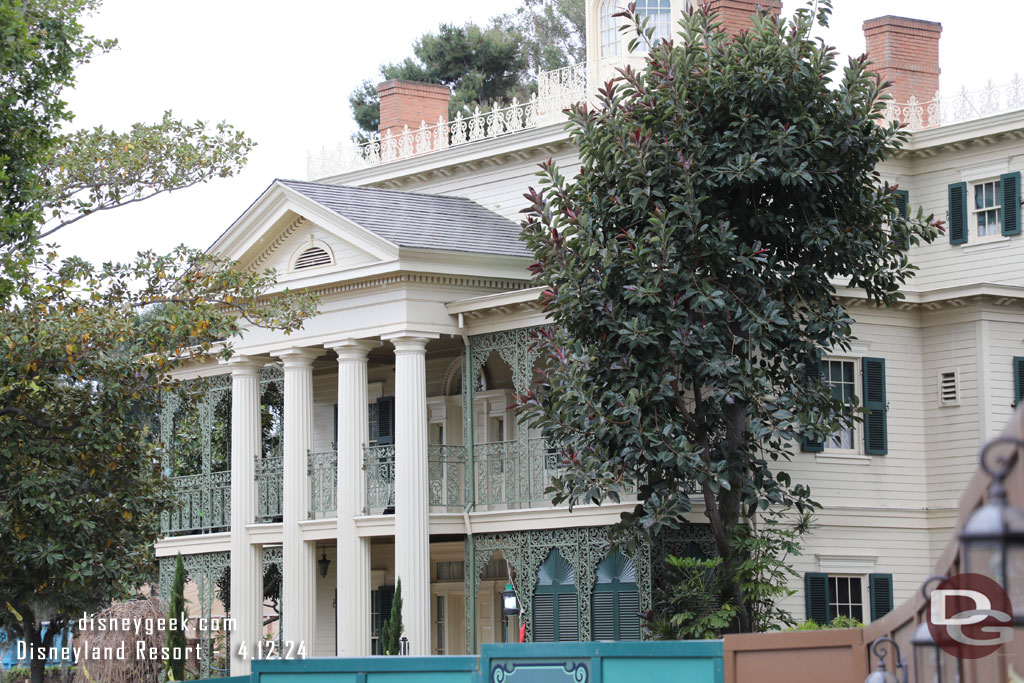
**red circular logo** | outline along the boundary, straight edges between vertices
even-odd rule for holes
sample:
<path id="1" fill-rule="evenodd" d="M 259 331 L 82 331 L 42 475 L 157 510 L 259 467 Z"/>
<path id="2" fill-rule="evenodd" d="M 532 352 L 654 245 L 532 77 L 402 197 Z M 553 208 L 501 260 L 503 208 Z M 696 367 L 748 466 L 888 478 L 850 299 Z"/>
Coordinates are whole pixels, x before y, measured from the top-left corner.
<path id="1" fill-rule="evenodd" d="M 929 630 L 937 645 L 949 654 L 962 659 L 977 659 L 996 652 L 1002 645 L 1011 641 L 1013 637 L 1012 610 L 1011 602 L 1006 592 L 997 582 L 986 576 L 971 573 L 956 575 L 943 581 L 930 592 L 930 600 L 926 617 Z"/>

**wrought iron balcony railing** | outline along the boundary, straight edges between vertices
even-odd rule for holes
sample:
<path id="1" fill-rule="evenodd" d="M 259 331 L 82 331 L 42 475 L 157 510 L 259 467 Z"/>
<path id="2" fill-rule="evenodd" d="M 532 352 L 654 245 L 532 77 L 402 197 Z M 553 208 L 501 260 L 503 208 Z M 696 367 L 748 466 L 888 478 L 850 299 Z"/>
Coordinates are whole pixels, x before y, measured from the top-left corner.
<path id="1" fill-rule="evenodd" d="M 364 447 L 364 468 L 366 484 L 366 512 L 379 514 L 389 509 L 393 511 L 395 503 L 395 449 L 393 445 Z"/>
<path id="2" fill-rule="evenodd" d="M 282 521 L 283 517 L 283 456 L 268 456 L 257 459 L 256 464 L 255 475 L 257 486 L 257 496 L 256 523 L 269 523 Z"/>
<path id="3" fill-rule="evenodd" d="M 231 473 L 226 472 L 204 473 L 175 477 L 172 480 L 174 495 L 179 504 L 175 509 L 163 513 L 161 519 L 161 530 L 165 535 L 174 536 L 230 531 L 230 491 Z"/>
<path id="4" fill-rule="evenodd" d="M 462 446 L 440 445 L 429 445 L 428 450 L 428 471 L 429 505 L 438 506 L 460 510 L 466 503 L 466 449 Z"/>
<path id="5" fill-rule="evenodd" d="M 337 517 L 337 450 L 321 452 L 309 452 L 308 457 L 309 501 L 309 519 L 315 519 Z"/>
<path id="6" fill-rule="evenodd" d="M 559 466 L 560 457 L 557 451 L 548 447 L 546 441 L 540 437 L 522 440 L 477 444 L 474 448 L 474 466 L 476 481 L 475 491 L 477 504 L 487 506 L 502 505 L 522 507 L 530 507 L 539 504 L 546 506 L 550 504 L 550 497 L 544 493 Z"/>

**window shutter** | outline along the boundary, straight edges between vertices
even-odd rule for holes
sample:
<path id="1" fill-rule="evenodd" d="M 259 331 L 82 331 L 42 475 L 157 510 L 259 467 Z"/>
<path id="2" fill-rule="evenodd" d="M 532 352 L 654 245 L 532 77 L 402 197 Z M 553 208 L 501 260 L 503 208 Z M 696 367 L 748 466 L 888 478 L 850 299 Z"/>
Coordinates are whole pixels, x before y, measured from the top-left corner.
<path id="1" fill-rule="evenodd" d="M 1000 214 L 1001 213 L 1002 232 L 1003 236 L 1021 235 L 1020 204 L 1020 172 L 1000 175 L 1002 193 Z"/>
<path id="2" fill-rule="evenodd" d="M 968 228 L 967 186 L 965 182 L 961 182 L 948 185 L 948 206 L 949 216 L 948 225 L 950 244 L 954 245 L 967 243 Z"/>
<path id="3" fill-rule="evenodd" d="M 332 450 L 337 450 L 338 446 L 337 444 L 338 432 L 338 405 L 336 402 L 333 406 L 333 429 L 331 442 L 332 444 Z"/>
<path id="4" fill-rule="evenodd" d="M 639 594 L 637 590 L 623 590 L 618 595 L 618 629 L 617 640 L 641 640 L 641 634 Z"/>
<path id="5" fill-rule="evenodd" d="M 807 380 L 809 386 L 821 382 L 821 360 L 820 355 L 817 355 L 809 360 L 805 369 Z M 821 452 L 825 449 L 823 442 L 810 440 L 809 438 L 805 438 L 802 443 L 802 450 L 805 452 Z"/>
<path id="6" fill-rule="evenodd" d="M 863 404 L 870 412 L 864 417 L 865 445 L 865 453 L 872 455 L 885 455 L 887 451 L 887 426 L 886 403 L 885 368 L 885 359 L 864 357 L 862 361 L 863 385 Z"/>
<path id="7" fill-rule="evenodd" d="M 375 622 L 372 626 L 377 639 L 374 643 L 378 651 L 373 654 L 382 654 L 380 650 L 380 638 L 382 631 L 383 624 L 390 616 L 394 598 L 395 589 L 395 585 L 383 585 L 373 592 L 373 605 L 377 614 Z"/>
<path id="8" fill-rule="evenodd" d="M 600 591 L 595 590 L 592 605 L 592 639 L 597 641 L 604 640 L 616 640 L 615 627 L 615 593 L 608 591 Z"/>
<path id="9" fill-rule="evenodd" d="M 376 403 L 377 407 L 377 445 L 389 445 L 394 444 L 395 426 L 394 422 L 395 418 L 395 397 L 391 396 L 385 396 L 377 399 Z"/>
<path id="10" fill-rule="evenodd" d="M 562 642 L 579 641 L 578 624 L 578 602 L 576 592 L 563 592 L 557 595 L 557 641 Z"/>
<path id="11" fill-rule="evenodd" d="M 828 580 L 827 573 L 805 573 L 805 580 L 806 618 L 815 622 L 820 625 L 824 625 L 830 622 L 828 615 L 828 605 L 829 601 Z"/>
<path id="12" fill-rule="evenodd" d="M 871 602 L 871 620 L 874 621 L 884 616 L 892 611 L 894 602 L 893 599 L 892 578 L 892 574 L 869 574 L 869 586 Z"/>
<path id="13" fill-rule="evenodd" d="M 533 604 L 533 642 L 555 642 L 554 595 L 549 593 L 539 593 L 534 595 Z"/>
<path id="14" fill-rule="evenodd" d="M 1024 357 L 1013 357 L 1013 363 L 1014 385 L 1014 402 L 1013 407 L 1015 408 L 1024 403 Z"/>
<path id="15" fill-rule="evenodd" d="M 893 193 L 897 208 L 899 218 L 906 220 L 909 216 L 909 191 L 905 190 L 894 190 Z M 904 236 L 903 245 L 903 249 L 909 249 L 911 245 L 910 237 L 909 233 Z"/>

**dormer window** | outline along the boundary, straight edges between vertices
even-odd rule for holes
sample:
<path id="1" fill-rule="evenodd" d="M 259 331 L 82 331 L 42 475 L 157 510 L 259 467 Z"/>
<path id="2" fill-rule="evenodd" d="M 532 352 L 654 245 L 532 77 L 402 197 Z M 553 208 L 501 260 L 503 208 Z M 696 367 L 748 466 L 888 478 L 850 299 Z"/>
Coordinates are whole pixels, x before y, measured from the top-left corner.
<path id="1" fill-rule="evenodd" d="M 334 264 L 334 259 L 332 251 L 326 244 L 317 240 L 311 238 L 307 244 L 297 250 L 293 256 L 290 269 L 292 272 L 317 268 Z"/>

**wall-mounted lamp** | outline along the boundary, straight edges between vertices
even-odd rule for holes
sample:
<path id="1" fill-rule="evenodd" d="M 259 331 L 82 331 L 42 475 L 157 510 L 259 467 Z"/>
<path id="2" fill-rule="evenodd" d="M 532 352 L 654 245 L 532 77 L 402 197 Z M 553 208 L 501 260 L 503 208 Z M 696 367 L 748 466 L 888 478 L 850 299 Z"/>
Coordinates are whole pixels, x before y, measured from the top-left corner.
<path id="1" fill-rule="evenodd" d="M 512 583 L 507 583 L 504 591 L 502 591 L 502 612 L 504 616 L 514 616 L 519 614 L 519 602 L 517 594 Z"/>
<path id="2" fill-rule="evenodd" d="M 326 578 L 330 563 L 330 560 L 327 558 L 325 548 L 322 548 L 322 556 L 317 562 L 318 567 L 321 578 Z"/>

